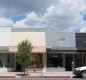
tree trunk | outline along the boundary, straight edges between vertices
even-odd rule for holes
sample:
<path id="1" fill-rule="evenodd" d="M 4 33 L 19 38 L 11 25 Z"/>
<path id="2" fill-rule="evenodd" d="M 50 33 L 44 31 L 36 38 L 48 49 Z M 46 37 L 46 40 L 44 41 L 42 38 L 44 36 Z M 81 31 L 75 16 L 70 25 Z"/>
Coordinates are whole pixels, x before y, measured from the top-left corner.
<path id="1" fill-rule="evenodd" d="M 28 73 L 28 66 L 27 68 L 27 75 Z"/>
<path id="2" fill-rule="evenodd" d="M 24 75 L 25 73 L 25 66 L 24 68 Z"/>
<path id="3" fill-rule="evenodd" d="M 21 67 L 21 75 L 22 73 L 22 65 Z"/>

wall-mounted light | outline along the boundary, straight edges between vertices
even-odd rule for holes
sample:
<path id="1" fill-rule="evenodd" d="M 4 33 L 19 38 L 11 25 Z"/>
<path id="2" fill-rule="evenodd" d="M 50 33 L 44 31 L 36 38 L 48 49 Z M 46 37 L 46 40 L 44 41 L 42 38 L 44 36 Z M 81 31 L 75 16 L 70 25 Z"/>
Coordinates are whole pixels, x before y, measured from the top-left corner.
<path id="1" fill-rule="evenodd" d="M 62 43 L 65 41 L 65 38 L 59 38 L 59 42 Z"/>
<path id="2" fill-rule="evenodd" d="M 55 58 L 59 56 L 55 55 L 53 55 L 54 58 L 55 56 Z"/>
<path id="3" fill-rule="evenodd" d="M 86 43 L 86 41 L 83 42 Z"/>

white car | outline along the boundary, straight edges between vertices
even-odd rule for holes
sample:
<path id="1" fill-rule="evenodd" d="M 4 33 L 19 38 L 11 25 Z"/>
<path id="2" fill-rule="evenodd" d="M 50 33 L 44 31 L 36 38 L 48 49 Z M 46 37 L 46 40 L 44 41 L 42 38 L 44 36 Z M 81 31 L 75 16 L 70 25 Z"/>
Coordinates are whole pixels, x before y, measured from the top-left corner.
<path id="1" fill-rule="evenodd" d="M 75 68 L 73 74 L 77 76 L 79 76 L 85 78 L 86 78 L 86 66 L 81 67 Z"/>

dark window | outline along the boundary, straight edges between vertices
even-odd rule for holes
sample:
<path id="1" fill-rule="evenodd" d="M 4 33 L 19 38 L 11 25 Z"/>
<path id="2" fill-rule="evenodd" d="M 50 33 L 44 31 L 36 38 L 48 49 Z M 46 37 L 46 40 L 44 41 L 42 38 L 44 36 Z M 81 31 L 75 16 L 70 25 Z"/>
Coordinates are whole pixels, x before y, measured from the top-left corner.
<path id="1" fill-rule="evenodd" d="M 47 67 L 62 67 L 62 54 L 48 54 L 47 57 Z"/>

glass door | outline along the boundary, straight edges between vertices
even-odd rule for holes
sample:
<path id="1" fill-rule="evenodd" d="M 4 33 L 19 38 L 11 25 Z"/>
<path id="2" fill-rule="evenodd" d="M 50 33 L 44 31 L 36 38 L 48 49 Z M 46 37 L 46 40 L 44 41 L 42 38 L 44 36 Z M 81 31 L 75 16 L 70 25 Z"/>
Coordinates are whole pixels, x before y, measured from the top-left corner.
<path id="1" fill-rule="evenodd" d="M 66 71 L 72 71 L 72 66 L 73 58 L 73 54 L 66 54 L 65 57 L 65 63 Z"/>

